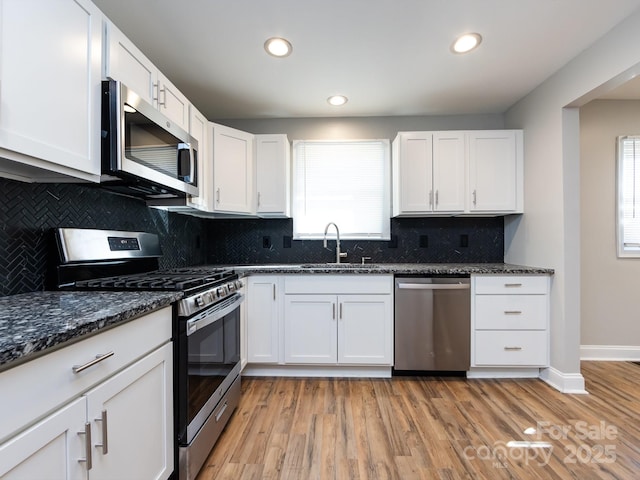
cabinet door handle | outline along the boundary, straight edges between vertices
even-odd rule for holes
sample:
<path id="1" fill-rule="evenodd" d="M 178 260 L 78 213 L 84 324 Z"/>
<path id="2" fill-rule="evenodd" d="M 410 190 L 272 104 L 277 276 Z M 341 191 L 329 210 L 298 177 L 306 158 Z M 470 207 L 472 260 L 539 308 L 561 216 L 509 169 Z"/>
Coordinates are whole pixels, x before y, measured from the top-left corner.
<path id="1" fill-rule="evenodd" d="M 343 305 L 341 302 L 339 305 L 339 319 L 342 319 L 343 317 L 342 308 L 343 310 Z"/>
<path id="2" fill-rule="evenodd" d="M 101 411 L 101 418 L 93 419 L 97 422 L 102 422 L 102 443 L 94 445 L 97 447 L 102 447 L 102 451 L 103 455 L 108 454 L 108 432 L 107 413 L 107 409 Z"/>
<path id="3" fill-rule="evenodd" d="M 432 208 L 433 206 L 433 192 L 434 191 L 430 190 L 429 195 L 429 207 Z"/>
<path id="4" fill-rule="evenodd" d="M 476 206 L 477 204 L 477 191 L 474 189 L 472 193 L 473 199 L 473 205 Z"/>
<path id="5" fill-rule="evenodd" d="M 435 206 L 437 207 L 439 203 L 439 190 L 436 190 L 435 195 Z"/>
<path id="6" fill-rule="evenodd" d="M 220 188 L 218 188 L 216 192 L 216 203 L 220 203 Z"/>
<path id="7" fill-rule="evenodd" d="M 84 431 L 76 432 L 80 435 L 85 435 L 85 440 L 86 458 L 82 459 L 78 459 L 78 463 L 86 463 L 87 471 L 91 470 L 92 466 L 92 453 L 91 430 L 91 424 L 88 422 L 86 422 Z"/>
<path id="8" fill-rule="evenodd" d="M 336 318 L 336 306 L 334 302 L 332 305 L 332 319 L 335 320 Z"/>
<path id="9" fill-rule="evenodd" d="M 522 283 L 506 283 L 503 285 L 507 288 L 517 288 L 522 286 Z"/>
<path id="10" fill-rule="evenodd" d="M 96 355 L 95 359 L 92 360 L 83 365 L 74 365 L 72 368 L 73 373 L 79 373 L 93 366 L 114 355 L 114 351 L 104 354 L 100 354 Z"/>
<path id="11" fill-rule="evenodd" d="M 166 102 L 167 94 L 166 87 L 161 89 L 160 88 L 160 93 L 164 94 L 163 95 L 163 100 L 161 103 L 159 100 L 159 105 L 165 107 L 166 109 Z"/>
<path id="12" fill-rule="evenodd" d="M 522 347 L 512 346 L 505 346 L 504 349 L 506 351 L 521 351 L 522 349 Z"/>
<path id="13" fill-rule="evenodd" d="M 518 315 L 522 314 L 522 311 L 512 310 L 505 310 L 504 313 L 506 315 Z"/>
<path id="14" fill-rule="evenodd" d="M 257 194 L 257 207 L 260 207 L 260 203 L 261 195 L 259 191 Z"/>
<path id="15" fill-rule="evenodd" d="M 275 302 L 276 298 L 276 286 L 277 285 L 273 284 L 273 299 Z"/>

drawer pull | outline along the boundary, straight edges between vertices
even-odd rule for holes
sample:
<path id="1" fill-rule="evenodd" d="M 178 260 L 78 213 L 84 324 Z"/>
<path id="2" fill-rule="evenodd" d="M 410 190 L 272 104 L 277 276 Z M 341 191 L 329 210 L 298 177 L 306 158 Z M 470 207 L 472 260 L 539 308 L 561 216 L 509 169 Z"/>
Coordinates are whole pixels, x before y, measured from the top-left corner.
<path id="1" fill-rule="evenodd" d="M 114 351 L 104 354 L 100 354 L 96 355 L 96 358 L 90 361 L 83 365 L 74 365 L 72 369 L 73 373 L 79 373 L 87 369 L 108 358 L 114 355 Z"/>
<path id="2" fill-rule="evenodd" d="M 504 349 L 506 351 L 521 351 L 522 349 L 522 347 L 512 346 L 505 346 Z"/>
<path id="3" fill-rule="evenodd" d="M 222 417 L 228 406 L 228 402 L 226 400 L 219 412 L 215 415 L 215 421 L 218 422 L 219 422 L 221 417 Z"/>
<path id="4" fill-rule="evenodd" d="M 522 311 L 512 310 L 505 310 L 504 313 L 506 315 L 518 315 L 522 314 Z"/>
<path id="5" fill-rule="evenodd" d="M 522 283 L 506 283 L 503 285 L 507 288 L 517 288 L 522 286 Z"/>

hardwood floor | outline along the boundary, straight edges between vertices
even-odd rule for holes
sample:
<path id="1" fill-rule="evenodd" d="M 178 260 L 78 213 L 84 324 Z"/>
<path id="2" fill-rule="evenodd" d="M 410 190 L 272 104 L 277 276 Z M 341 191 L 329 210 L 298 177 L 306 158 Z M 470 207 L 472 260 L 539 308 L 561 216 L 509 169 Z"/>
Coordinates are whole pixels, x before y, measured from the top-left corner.
<path id="1" fill-rule="evenodd" d="M 611 479 L 640 479 L 640 365 L 624 362 L 583 362 L 582 369 L 589 395 L 564 395 L 539 380 L 468 380 L 460 378 L 400 377 L 383 379 L 243 378 L 243 396 L 239 406 L 196 480 L 229 479 Z M 548 442 L 547 448 L 508 447 L 508 441 Z M 538 430 L 533 434 L 523 433 L 529 426 Z"/>

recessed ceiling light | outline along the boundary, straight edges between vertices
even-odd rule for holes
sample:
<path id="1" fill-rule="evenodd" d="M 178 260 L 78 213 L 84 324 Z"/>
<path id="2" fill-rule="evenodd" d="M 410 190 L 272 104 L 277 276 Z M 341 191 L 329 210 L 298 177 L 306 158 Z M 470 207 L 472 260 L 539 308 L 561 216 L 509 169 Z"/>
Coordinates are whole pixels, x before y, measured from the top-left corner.
<path id="1" fill-rule="evenodd" d="M 347 103 L 348 100 L 346 96 L 341 95 L 333 95 L 335 96 L 330 96 L 327 100 L 328 103 L 333 106 L 341 106 Z"/>
<path id="2" fill-rule="evenodd" d="M 451 48 L 454 53 L 466 53 L 478 47 L 482 41 L 481 35 L 474 33 L 469 33 L 460 36 L 456 39 Z"/>
<path id="3" fill-rule="evenodd" d="M 292 46 L 290 42 L 284 38 L 276 37 L 272 37 L 267 40 L 264 44 L 265 51 L 271 55 L 277 57 L 285 57 L 291 54 L 292 50 Z"/>

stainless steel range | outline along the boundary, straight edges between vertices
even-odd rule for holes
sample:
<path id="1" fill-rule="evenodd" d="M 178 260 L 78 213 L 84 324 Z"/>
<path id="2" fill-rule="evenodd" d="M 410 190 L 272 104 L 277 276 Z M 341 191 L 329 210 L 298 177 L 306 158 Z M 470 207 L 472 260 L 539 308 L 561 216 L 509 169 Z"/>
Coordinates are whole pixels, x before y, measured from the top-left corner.
<path id="1" fill-rule="evenodd" d="M 65 228 L 54 231 L 60 259 L 54 269 L 56 287 L 66 289 L 130 291 L 137 290 L 163 290 L 184 292 L 184 297 L 174 308 L 173 342 L 174 346 L 174 405 L 177 473 L 179 479 L 194 479 L 240 400 L 240 306 L 244 296 L 238 291 L 242 285 L 233 270 L 198 267 L 158 271 L 158 262 L 161 252 L 158 235 L 148 233 Z"/>

